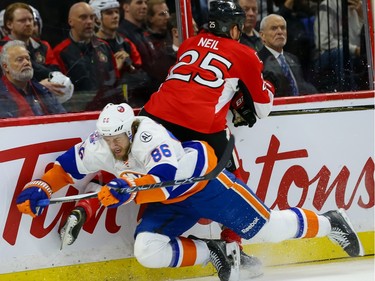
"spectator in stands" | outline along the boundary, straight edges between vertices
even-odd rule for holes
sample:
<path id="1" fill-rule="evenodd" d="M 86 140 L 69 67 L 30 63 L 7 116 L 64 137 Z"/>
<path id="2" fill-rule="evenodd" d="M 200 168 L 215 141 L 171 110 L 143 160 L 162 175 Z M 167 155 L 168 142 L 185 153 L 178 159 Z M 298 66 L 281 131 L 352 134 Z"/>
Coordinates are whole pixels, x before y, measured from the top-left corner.
<path id="1" fill-rule="evenodd" d="M 145 32 L 146 37 L 151 41 L 155 49 L 155 62 L 150 71 L 151 76 L 158 86 L 164 81 L 169 68 L 171 62 L 165 52 L 168 44 L 170 44 L 170 38 L 168 32 L 168 22 L 170 18 L 169 8 L 165 0 L 148 0 L 147 5 L 147 28 Z M 165 58 L 168 61 L 164 61 Z"/>
<path id="2" fill-rule="evenodd" d="M 178 28 L 177 23 L 176 13 L 172 13 L 168 21 L 167 26 L 167 42 L 165 47 L 160 49 L 160 54 L 158 60 L 157 66 L 159 70 L 159 75 L 157 76 L 159 80 L 160 84 L 165 81 L 166 76 L 167 77 L 170 67 L 176 63 L 177 59 L 177 52 L 181 43 L 179 36 Z M 198 32 L 198 28 L 197 24 L 192 17 L 194 32 L 195 36 Z"/>
<path id="3" fill-rule="evenodd" d="M 181 43 L 179 37 L 177 22 L 176 13 L 172 13 L 168 21 L 167 26 L 167 41 L 166 45 L 162 50 L 162 54 L 160 58 L 158 63 L 160 74 L 160 82 L 162 83 L 165 79 L 171 66 L 175 64 L 177 60 L 177 52 Z"/>
<path id="4" fill-rule="evenodd" d="M 241 7 L 244 11 L 246 15 L 246 18 L 243 29 L 243 32 L 240 39 L 240 43 L 244 44 L 248 46 L 257 51 L 259 51 L 263 46 L 263 44 L 259 34 L 255 29 L 257 21 L 258 7 L 257 0 L 239 0 L 238 2 Z"/>
<path id="5" fill-rule="evenodd" d="M 167 24 L 167 30 L 168 42 L 169 44 L 175 52 L 177 52 L 180 45 L 181 45 L 181 41 L 179 35 L 177 21 L 176 13 L 172 13 L 170 16 L 170 17 Z M 197 28 L 195 33 L 196 35 L 198 31 Z"/>
<path id="6" fill-rule="evenodd" d="M 259 58 L 264 62 L 264 69 L 263 71 L 265 79 L 269 79 L 275 85 L 275 97 L 288 96 L 293 96 L 317 93 L 317 91 L 315 87 L 304 79 L 300 64 L 297 57 L 290 53 L 284 51 L 283 48 L 287 41 L 287 25 L 285 20 L 281 15 L 271 14 L 262 19 L 260 26 L 260 34 L 264 44 L 264 46 L 258 53 Z"/>
<path id="7" fill-rule="evenodd" d="M 147 5 L 148 5 L 147 12 L 147 29 L 145 34 L 150 40 L 153 44 L 156 50 L 159 50 L 160 48 L 164 48 L 167 42 L 167 27 L 168 21 L 170 17 L 169 10 L 165 0 L 148 0 Z"/>
<path id="8" fill-rule="evenodd" d="M 119 2 L 116 0 L 91 0 L 89 3 L 95 12 L 98 30 L 96 33 L 97 37 L 107 42 L 110 46 L 116 60 L 117 69 L 122 72 L 132 72 L 137 67 L 141 66 L 141 60 L 140 55 L 134 44 L 124 36 L 120 35 L 117 31 L 119 24 L 120 17 L 119 14 Z"/>
<path id="9" fill-rule="evenodd" d="M 120 3 L 116 0 L 91 0 L 90 4 L 94 10 L 98 21 L 98 31 L 95 35 L 109 44 L 114 54 L 120 75 L 119 85 L 121 85 L 126 99 L 129 104 L 134 107 L 141 107 L 144 103 L 143 92 L 148 90 L 147 89 L 144 84 L 149 78 L 147 74 L 142 68 L 142 61 L 139 53 L 135 45 L 129 39 L 117 32 L 120 18 L 119 13 L 119 9 Z"/>
<path id="10" fill-rule="evenodd" d="M 48 114 L 65 113 L 64 107 L 58 102 L 56 97 L 46 88 L 34 79 L 32 79 L 33 75 L 33 69 L 30 55 L 23 41 L 13 40 L 6 43 L 3 47 L 0 53 L 0 63 L 4 75 L 0 78 L 0 117 L 4 118 L 30 116 L 44 115 Z"/>
<path id="11" fill-rule="evenodd" d="M 33 35 L 31 35 L 35 38 L 40 38 L 42 34 L 43 23 L 39 11 L 30 5 L 29 5 L 33 12 L 34 20 L 34 26 Z"/>
<path id="12" fill-rule="evenodd" d="M 313 28 L 317 6 L 315 0 L 274 0 L 275 5 L 280 9 L 275 13 L 282 16 L 287 21 L 287 42 L 283 49 L 288 52 L 298 57 L 301 65 L 304 77 L 307 81 L 312 81 L 314 59 L 316 58 L 316 53 L 314 39 L 314 33 Z"/>
<path id="13" fill-rule="evenodd" d="M 359 59 L 361 52 L 360 44 L 361 38 L 361 32 L 363 24 L 362 0 L 348 0 L 348 27 L 349 45 L 348 47 L 350 56 L 349 61 L 350 65 L 344 65 L 343 48 L 343 32 L 342 1 L 323 0 L 320 4 L 318 9 L 319 13 L 315 22 L 314 28 L 315 36 L 315 43 L 320 54 L 316 64 L 316 71 L 319 75 L 316 80 L 319 81 L 318 87 L 321 91 L 330 92 L 335 91 L 356 90 L 357 86 L 353 74 L 353 64 Z"/>
<path id="14" fill-rule="evenodd" d="M 146 102 L 154 91 L 156 91 L 159 85 L 154 79 L 155 71 L 157 74 L 157 69 L 155 69 L 156 55 L 156 51 L 154 45 L 146 35 L 145 37 L 147 12 L 147 0 L 122 0 L 122 9 L 124 13 L 124 17 L 119 27 L 118 31 L 135 44 L 142 58 L 142 67 L 146 73 L 150 76 L 146 82 L 147 90 L 145 90 L 142 105 Z"/>
<path id="15" fill-rule="evenodd" d="M 62 90 L 63 86 L 57 83 L 50 82 L 48 78 L 51 72 L 60 70 L 58 63 L 48 42 L 37 38 L 33 38 L 34 26 L 35 21 L 33 9 L 28 4 L 17 2 L 7 6 L 4 13 L 4 27 L 8 35 L 0 41 L 0 47 L 11 40 L 19 40 L 24 42 L 30 54 L 31 59 L 34 71 L 34 78 L 46 87 L 53 93 L 60 96 L 64 95 Z"/>
<path id="16" fill-rule="evenodd" d="M 71 28 L 69 37 L 63 41 L 54 48 L 54 52 L 63 73 L 70 77 L 75 87 L 75 92 L 71 101 L 75 107 L 70 109 L 71 111 L 90 110 L 98 110 L 109 102 L 121 102 L 125 100 L 121 89 L 117 89 L 117 80 L 119 77 L 114 56 L 108 43 L 96 37 L 94 28 L 95 16 L 94 11 L 90 5 L 84 2 L 79 2 L 72 5 L 69 12 L 68 21 Z"/>

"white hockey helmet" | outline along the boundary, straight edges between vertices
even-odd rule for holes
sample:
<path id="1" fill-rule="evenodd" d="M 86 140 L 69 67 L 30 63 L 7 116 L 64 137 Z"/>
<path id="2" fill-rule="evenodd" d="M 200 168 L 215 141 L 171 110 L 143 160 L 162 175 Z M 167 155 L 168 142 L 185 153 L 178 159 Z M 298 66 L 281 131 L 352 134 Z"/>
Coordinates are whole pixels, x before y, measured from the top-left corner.
<path id="1" fill-rule="evenodd" d="M 126 133 L 130 140 L 132 140 L 132 132 L 131 128 L 135 118 L 134 112 L 132 108 L 126 103 L 116 104 L 108 103 L 104 108 L 100 114 L 96 124 L 97 129 L 100 135 L 105 136 L 112 136 L 117 135 L 122 133 Z"/>
<path id="2" fill-rule="evenodd" d="M 70 99 L 72 97 L 74 90 L 74 86 L 69 77 L 58 71 L 54 71 L 49 74 L 49 81 L 51 82 L 58 83 L 64 85 L 64 89 L 63 87 L 62 90 L 64 93 L 64 95 L 56 95 L 57 98 L 60 103 L 63 103 Z"/>
<path id="3" fill-rule="evenodd" d="M 89 4 L 93 9 L 98 20 L 101 20 L 101 12 L 105 10 L 115 8 L 119 8 L 120 6 L 119 2 L 116 0 L 90 0 Z"/>
<path id="4" fill-rule="evenodd" d="M 29 5 L 33 12 L 33 16 L 35 21 L 38 25 L 39 29 L 38 28 L 39 34 L 40 36 L 42 33 L 43 24 L 42 19 L 40 15 L 39 11 L 30 5 Z"/>
<path id="5" fill-rule="evenodd" d="M 5 26 L 4 19 L 5 9 L 4 9 L 0 11 L 0 36 L 1 36 L 5 37 L 7 34 L 6 29 L 5 31 Z"/>

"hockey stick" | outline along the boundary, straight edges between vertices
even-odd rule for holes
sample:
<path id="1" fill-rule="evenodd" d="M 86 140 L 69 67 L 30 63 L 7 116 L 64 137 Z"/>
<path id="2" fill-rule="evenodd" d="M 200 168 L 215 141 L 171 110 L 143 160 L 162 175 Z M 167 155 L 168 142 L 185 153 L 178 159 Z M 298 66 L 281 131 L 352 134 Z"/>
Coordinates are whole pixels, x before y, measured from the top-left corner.
<path id="1" fill-rule="evenodd" d="M 208 173 L 202 176 L 194 177 L 183 179 L 171 180 L 162 182 L 131 187 L 121 190 L 125 193 L 130 193 L 138 191 L 148 190 L 152 189 L 185 184 L 190 184 L 198 182 L 207 180 L 211 180 L 215 178 L 224 170 L 228 163 L 231 157 L 234 146 L 234 136 L 231 134 L 229 139 L 224 152 L 221 158 L 217 164 L 215 168 Z M 79 200 L 84 199 L 96 198 L 99 192 L 100 191 L 95 192 L 70 196 L 55 198 L 39 200 L 37 205 L 41 207 L 45 207 L 51 204 L 79 201 Z"/>
<path id="2" fill-rule="evenodd" d="M 370 105 L 358 105 L 350 106 L 352 105 L 336 107 L 324 108 L 320 108 L 300 109 L 276 111 L 272 111 L 269 115 L 270 116 L 275 116 L 292 115 L 309 114 L 324 113 L 339 112 L 354 111 L 367 110 L 374 109 L 374 105 Z"/>

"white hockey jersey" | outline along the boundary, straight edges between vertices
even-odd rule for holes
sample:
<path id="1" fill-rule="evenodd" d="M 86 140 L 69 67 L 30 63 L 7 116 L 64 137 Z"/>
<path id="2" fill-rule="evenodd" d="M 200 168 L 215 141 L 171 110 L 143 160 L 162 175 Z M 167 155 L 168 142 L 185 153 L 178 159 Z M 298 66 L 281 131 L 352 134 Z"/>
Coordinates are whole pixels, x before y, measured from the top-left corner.
<path id="1" fill-rule="evenodd" d="M 54 165 L 62 167 L 63 171 L 57 167 L 58 174 L 44 178 L 52 187 L 55 192 L 63 186 L 54 186 L 54 177 L 70 178 L 70 183 L 87 175 L 104 170 L 119 177 L 124 173 L 132 173 L 143 175 L 135 180 L 136 185 L 150 184 L 163 181 L 188 178 L 194 176 L 200 176 L 209 172 L 216 164 L 217 160 L 215 155 L 213 149 L 204 142 L 196 141 L 191 141 L 182 143 L 175 139 L 164 127 L 147 117 L 136 117 L 140 122 L 138 128 L 133 137 L 130 150 L 127 161 L 116 160 L 104 139 L 96 131 L 89 136 L 86 140 L 76 145 L 56 159 L 57 163 Z M 176 187 L 169 187 L 143 191 L 139 192 L 135 200 L 138 203 L 161 201 L 175 202 L 183 199 L 195 193 L 203 188 L 208 181 L 206 181 L 195 184 L 187 184 Z"/>

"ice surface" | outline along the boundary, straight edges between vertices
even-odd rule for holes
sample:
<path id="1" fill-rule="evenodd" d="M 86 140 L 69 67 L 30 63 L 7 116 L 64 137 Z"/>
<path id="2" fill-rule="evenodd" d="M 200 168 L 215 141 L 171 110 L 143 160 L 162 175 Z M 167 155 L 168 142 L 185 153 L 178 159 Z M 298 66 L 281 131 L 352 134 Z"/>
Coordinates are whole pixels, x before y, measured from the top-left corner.
<path id="1" fill-rule="evenodd" d="M 375 281 L 375 269 L 374 256 L 369 257 L 341 259 L 337 260 L 322 262 L 310 263 L 272 267 L 266 267 L 264 270 L 264 276 L 253 279 L 245 279 L 240 281 Z M 219 280 L 217 276 L 199 278 L 175 280 L 178 281 L 217 281 Z"/>

